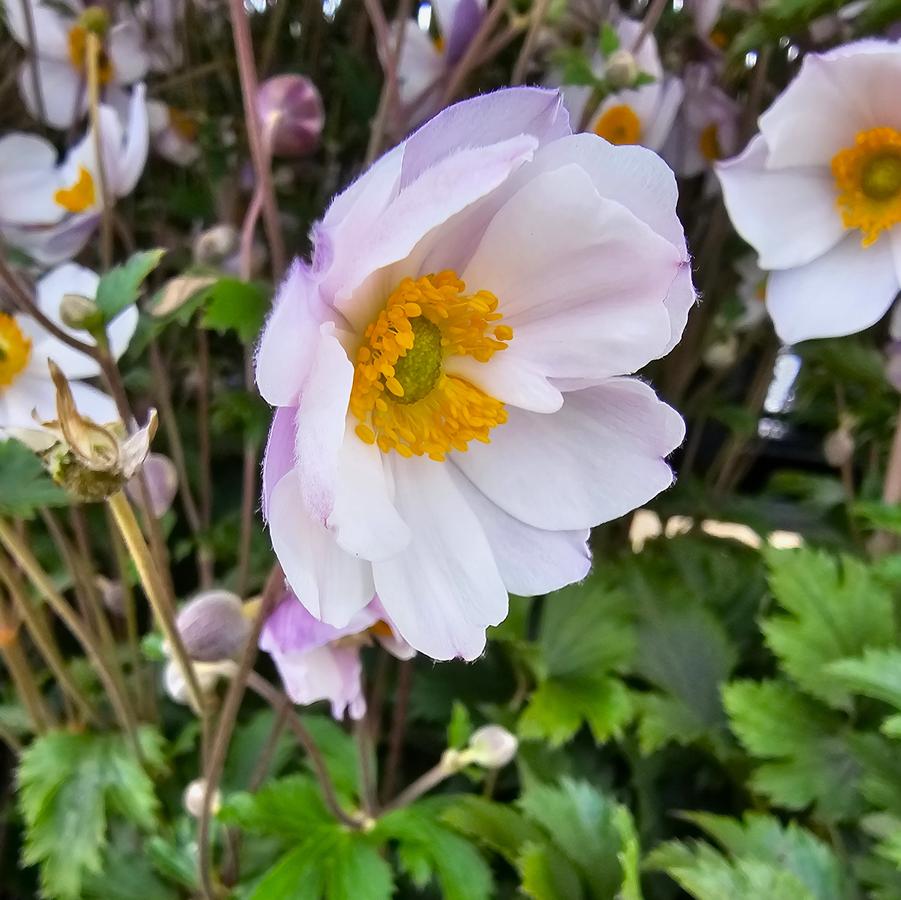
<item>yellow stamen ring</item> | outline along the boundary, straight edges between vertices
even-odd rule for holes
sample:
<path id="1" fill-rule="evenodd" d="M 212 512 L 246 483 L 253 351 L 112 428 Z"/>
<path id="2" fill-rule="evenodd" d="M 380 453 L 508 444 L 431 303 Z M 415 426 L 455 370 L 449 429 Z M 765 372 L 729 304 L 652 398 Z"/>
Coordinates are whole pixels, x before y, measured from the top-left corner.
<path id="1" fill-rule="evenodd" d="M 862 243 L 864 247 L 872 245 L 883 231 L 901 222 L 901 132 L 891 127 L 881 127 L 859 132 L 856 136 L 854 146 L 842 150 L 834 156 L 831 166 L 838 193 L 837 201 L 846 229 L 859 228 L 863 233 Z"/>
<path id="2" fill-rule="evenodd" d="M 484 364 L 497 352 L 505 349 L 513 336 L 512 329 L 500 323 L 497 298 L 487 290 L 465 295 L 465 285 L 452 270 L 415 279 L 407 278 L 400 283 L 374 321 L 366 329 L 363 343 L 357 351 L 350 410 L 359 421 L 355 432 L 365 443 L 376 444 L 384 454 L 393 450 L 405 457 L 426 455 L 440 462 L 452 448 L 463 453 L 472 439 L 488 443 L 490 429 L 506 421 L 505 405 L 462 378 L 444 372 L 444 361 L 450 356 L 469 356 Z"/>

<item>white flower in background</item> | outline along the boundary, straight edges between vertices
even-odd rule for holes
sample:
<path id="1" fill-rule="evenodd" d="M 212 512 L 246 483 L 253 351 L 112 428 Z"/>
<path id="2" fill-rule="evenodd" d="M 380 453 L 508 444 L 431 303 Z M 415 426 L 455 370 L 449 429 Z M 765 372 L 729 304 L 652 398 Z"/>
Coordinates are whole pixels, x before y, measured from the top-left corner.
<path id="1" fill-rule="evenodd" d="M 437 109 L 438 93 L 447 74 L 463 55 L 480 26 L 486 10 L 486 0 L 432 0 L 429 16 L 421 21 L 408 20 L 403 23 L 403 41 L 397 67 L 398 94 L 401 104 L 407 108 L 408 125 L 416 125 Z M 433 38 L 428 31 L 432 16 L 437 26 L 437 38 Z"/>
<path id="2" fill-rule="evenodd" d="M 110 423 L 119 419 L 114 402 L 110 397 L 80 380 L 100 375 L 100 368 L 93 359 L 71 348 L 48 332 L 35 320 L 25 315 L 0 313 L 0 430 L 37 428 L 32 412 L 36 411 L 39 421 L 56 419 L 56 391 L 48 369 L 48 360 L 53 360 L 70 381 L 71 391 L 80 414 L 98 423 Z M 85 341 L 91 340 L 84 332 L 74 332 L 62 323 L 58 312 L 64 295 L 75 294 L 94 299 L 100 278 L 91 270 L 69 263 L 54 269 L 39 280 L 36 286 L 37 304 L 42 313 L 65 331 Z M 112 351 L 117 358 L 124 352 L 136 328 L 138 317 L 137 308 L 133 305 L 125 309 L 110 325 L 108 331 Z"/>
<path id="3" fill-rule="evenodd" d="M 148 120 L 143 85 L 136 85 L 129 103 L 127 123 L 123 124 L 113 108 L 103 105 L 99 110 L 103 178 L 97 160 L 95 135 L 92 127 L 59 161 L 54 146 L 37 135 L 15 132 L 0 139 L 0 231 L 9 242 L 42 264 L 51 265 L 73 257 L 83 248 L 99 224 L 102 215 L 104 186 L 116 199 L 125 196 L 134 188 L 145 166 L 148 149 Z"/>
<path id="4" fill-rule="evenodd" d="M 198 128 L 196 120 L 188 114 L 157 100 L 150 99 L 147 103 L 147 107 L 151 146 L 159 156 L 176 165 L 184 167 L 192 165 L 200 157 L 200 148 L 197 142 Z"/>
<path id="5" fill-rule="evenodd" d="M 737 331 L 749 331 L 758 326 L 766 317 L 767 273 L 760 268 L 755 254 L 751 253 L 738 258 L 734 266 L 739 278 L 737 293 L 743 309 L 734 324 Z"/>
<path id="6" fill-rule="evenodd" d="M 67 129 L 82 118 L 87 110 L 87 35 L 92 32 L 103 38 L 103 48 L 99 61 L 99 77 L 104 93 L 110 93 L 141 80 L 147 72 L 148 62 L 141 28 L 122 4 L 115 8 L 125 11 L 121 21 L 111 21 L 105 8 L 100 6 L 84 6 L 77 0 L 66 0 L 60 3 L 37 0 L 2 0 L 8 26 L 14 38 L 31 56 L 21 64 L 18 80 L 21 96 L 31 115 L 56 128 Z M 35 45 L 30 45 L 28 21 L 29 15 L 33 18 Z M 106 102 L 116 102 L 111 96 Z"/>
<path id="7" fill-rule="evenodd" d="M 712 66 L 699 63 L 686 65 L 684 76 L 684 99 L 670 134 L 662 151 L 662 155 L 678 175 L 686 177 L 696 176 L 712 168 L 716 161 L 734 154 L 738 149 L 738 131 L 740 106 L 715 83 L 715 71 Z"/>
<path id="8" fill-rule="evenodd" d="M 869 39 L 840 47 L 826 54 L 806 56 L 799 75 L 759 119 L 760 132 L 739 157 L 716 166 L 734 228 L 756 249 L 761 267 L 768 272 L 766 304 L 780 338 L 786 343 L 853 333 L 873 325 L 889 310 L 901 283 L 901 45 Z"/>
<path id="9" fill-rule="evenodd" d="M 642 28 L 642 23 L 623 17 L 614 24 L 620 51 L 632 52 L 637 71 L 651 77 L 653 81 L 635 88 L 617 91 L 608 95 L 588 119 L 586 129 L 617 145 L 640 144 L 656 151 L 660 150 L 669 135 L 682 100 L 683 88 L 681 80 L 664 73 L 654 36 L 647 34 L 635 50 Z M 575 128 L 584 120 L 586 105 L 590 102 L 593 89 L 589 86 L 563 86 L 563 98 Z M 599 77 L 604 77 L 608 63 L 599 52 L 593 60 L 594 73 Z"/>

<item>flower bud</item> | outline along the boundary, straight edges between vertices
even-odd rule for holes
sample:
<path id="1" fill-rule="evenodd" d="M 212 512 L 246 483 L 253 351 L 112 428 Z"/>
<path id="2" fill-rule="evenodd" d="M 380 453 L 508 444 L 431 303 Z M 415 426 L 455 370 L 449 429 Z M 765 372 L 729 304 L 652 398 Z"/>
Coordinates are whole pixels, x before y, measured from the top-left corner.
<path id="1" fill-rule="evenodd" d="M 121 582 L 111 580 L 101 575 L 97 575 L 94 580 L 96 588 L 105 607 L 113 614 L 120 617 L 124 616 L 124 602 L 125 596 L 123 587 Z"/>
<path id="2" fill-rule="evenodd" d="M 257 111 L 264 128 L 268 135 L 273 155 L 289 157 L 297 157 L 309 155 L 317 148 L 324 123 L 324 112 L 322 100 L 318 90 L 311 80 L 297 74 L 286 74 L 269 78 L 260 85 L 257 96 Z"/>
<path id="3" fill-rule="evenodd" d="M 227 258 L 238 250 L 239 237 L 237 229 L 227 223 L 214 226 L 198 235 L 193 244 L 193 254 L 195 262 L 202 265 L 219 265 Z"/>
<path id="4" fill-rule="evenodd" d="M 72 329 L 91 332 L 103 325 L 103 318 L 94 300 L 77 294 L 68 293 L 63 296 L 59 309 L 59 315 L 62 322 Z"/>
<path id="5" fill-rule="evenodd" d="M 734 334 L 730 334 L 726 338 L 716 341 L 707 347 L 703 355 L 704 363 L 710 368 L 716 371 L 728 369 L 736 362 L 738 355 L 738 340 Z"/>
<path id="6" fill-rule="evenodd" d="M 214 663 L 195 663 L 193 667 L 201 694 L 206 695 L 212 693 L 220 679 L 233 677 L 237 669 L 237 664 L 231 660 L 224 660 Z M 184 674 L 177 660 L 170 660 L 164 668 L 163 677 L 163 684 L 165 692 L 174 702 L 184 705 L 190 705 L 190 694 Z"/>
<path id="7" fill-rule="evenodd" d="M 620 89 L 632 87 L 639 74 L 638 66 L 634 57 L 628 50 L 618 49 L 611 54 L 606 63 L 605 70 L 606 80 L 613 89 Z"/>
<path id="8" fill-rule="evenodd" d="M 150 511 L 155 518 L 159 519 L 168 511 L 171 506 L 178 489 L 178 480 L 175 465 L 169 458 L 162 454 L 149 453 L 145 459 L 142 469 L 148 488 L 150 503 Z M 133 478 L 126 484 L 126 491 L 134 503 L 139 503 L 142 495 L 137 480 Z"/>
<path id="9" fill-rule="evenodd" d="M 188 814 L 195 818 L 201 818 L 207 784 L 206 779 L 198 778 L 191 782 L 184 791 L 183 798 L 183 805 Z M 221 792 L 216 788 L 211 798 L 211 811 L 214 815 L 221 807 Z"/>
<path id="10" fill-rule="evenodd" d="M 187 652 L 192 659 L 202 662 L 213 662 L 236 657 L 242 650 L 250 632 L 250 623 L 243 613 L 240 598 L 235 594 L 222 590 L 212 590 L 200 593 L 179 611 L 176 618 L 176 626 L 181 636 Z"/>
<path id="11" fill-rule="evenodd" d="M 827 435 L 823 443 L 823 453 L 826 461 L 831 467 L 839 468 L 847 463 L 852 458 L 855 448 L 855 441 L 850 429 L 846 426 L 841 426 Z"/>
<path id="12" fill-rule="evenodd" d="M 468 746 L 464 753 L 468 761 L 485 768 L 492 769 L 499 769 L 508 764 L 515 757 L 518 747 L 518 740 L 513 734 L 503 727 L 496 725 L 487 725 L 479 728 L 472 735 Z"/>

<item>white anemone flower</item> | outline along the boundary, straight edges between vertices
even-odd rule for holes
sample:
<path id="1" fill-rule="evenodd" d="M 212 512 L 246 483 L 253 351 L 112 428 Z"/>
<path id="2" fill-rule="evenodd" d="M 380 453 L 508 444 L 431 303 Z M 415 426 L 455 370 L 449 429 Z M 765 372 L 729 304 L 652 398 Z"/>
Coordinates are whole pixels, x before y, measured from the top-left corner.
<path id="1" fill-rule="evenodd" d="M 59 160 L 54 146 L 40 136 L 16 132 L 0 138 L 0 231 L 10 243 L 44 265 L 52 265 L 74 257 L 85 245 L 99 224 L 103 208 L 103 188 L 119 199 L 132 191 L 144 169 L 148 151 L 148 118 L 143 85 L 136 85 L 129 103 L 127 122 L 123 124 L 114 109 L 104 105 L 99 108 L 99 125 L 103 166 L 102 176 L 96 153 L 97 145 L 93 128 Z"/>
<path id="2" fill-rule="evenodd" d="M 759 119 L 759 132 L 740 156 L 717 166 L 728 212 L 737 231 L 758 253 L 760 267 L 769 272 L 765 304 L 784 343 L 856 333 L 878 322 L 891 306 L 901 283 L 901 45 L 890 41 L 867 40 L 840 47 L 821 55 L 807 55 L 798 76 Z"/>
<path id="3" fill-rule="evenodd" d="M 111 423 L 119 419 L 115 404 L 109 396 L 81 380 L 98 376 L 101 370 L 94 359 L 70 347 L 48 331 L 36 320 L 26 315 L 0 313 L 0 432 L 9 429 L 32 429 L 36 427 L 34 412 L 39 422 L 56 419 L 56 392 L 48 367 L 48 360 L 52 360 L 67 378 L 79 413 L 97 423 Z M 68 262 L 48 272 L 36 284 L 37 305 L 41 312 L 61 329 L 84 341 L 90 342 L 90 338 L 82 332 L 74 332 L 60 320 L 60 306 L 67 293 L 94 299 L 100 278 L 94 271 Z M 132 304 L 113 320 L 108 329 L 111 350 L 117 358 L 125 351 L 137 325 L 139 311 Z"/>
<path id="4" fill-rule="evenodd" d="M 654 36 L 647 33 L 638 45 L 642 29 L 641 23 L 622 16 L 614 25 L 621 50 L 633 55 L 636 70 L 651 77 L 653 81 L 634 88 L 616 91 L 608 95 L 596 110 L 591 110 L 585 129 L 616 145 L 640 144 L 656 151 L 660 150 L 669 135 L 683 97 L 683 85 L 679 78 L 664 73 Z M 592 90 L 591 86 L 563 86 L 564 101 L 575 127 L 585 119 L 587 104 L 591 101 Z M 605 75 L 607 64 L 599 52 L 593 60 L 593 69 L 599 78 Z"/>
<path id="5" fill-rule="evenodd" d="M 615 147 L 591 134 L 572 134 L 558 91 L 513 87 L 448 107 L 379 161 L 335 199 L 313 231 L 313 264 L 295 263 L 280 290 L 259 346 L 255 376 L 263 398 L 277 407 L 264 459 L 264 505 L 272 541 L 291 588 L 314 617 L 340 630 L 377 595 L 399 635 L 417 650 L 437 659 L 478 657 L 485 645 L 486 628 L 507 616 L 508 590 L 524 596 L 545 593 L 584 578 L 590 566 L 588 528 L 639 507 L 673 482 L 666 456 L 683 441 L 684 422 L 644 381 L 626 376 L 667 353 L 679 340 L 695 298 L 683 230 L 676 216 L 676 180 L 660 157 L 643 147 Z"/>
<path id="6" fill-rule="evenodd" d="M 21 64 L 18 80 L 21 96 L 31 115 L 58 129 L 68 129 L 87 113 L 87 34 L 92 31 L 103 38 L 103 46 L 99 61 L 99 78 L 104 92 L 114 92 L 141 80 L 147 72 L 148 60 L 141 27 L 127 11 L 119 22 L 111 22 L 105 7 L 85 6 L 78 0 L 65 0 L 59 3 L 40 0 L 2 0 L 8 26 L 14 38 L 31 56 Z M 30 39 L 29 17 L 33 22 L 34 46 Z M 119 4 L 116 9 L 127 10 L 125 4 Z M 116 102 L 111 96 L 106 102 Z"/>
<path id="7" fill-rule="evenodd" d="M 149 100 L 147 104 L 152 147 L 157 155 L 178 166 L 185 167 L 192 165 L 200 157 L 200 149 L 197 139 L 197 125 L 195 120 L 188 114 L 157 100 Z"/>

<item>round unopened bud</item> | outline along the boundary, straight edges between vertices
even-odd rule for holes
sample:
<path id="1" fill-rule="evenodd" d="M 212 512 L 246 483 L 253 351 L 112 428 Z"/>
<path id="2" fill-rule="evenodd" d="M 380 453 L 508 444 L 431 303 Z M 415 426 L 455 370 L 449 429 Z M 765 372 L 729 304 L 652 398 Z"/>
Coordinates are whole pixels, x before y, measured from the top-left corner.
<path id="1" fill-rule="evenodd" d="M 632 87 L 639 74 L 638 66 L 634 56 L 627 49 L 616 49 L 606 61 L 605 71 L 606 79 L 612 88 L 619 89 Z"/>
<path id="2" fill-rule="evenodd" d="M 176 626 L 189 656 L 193 659 L 202 662 L 213 662 L 236 657 L 244 647 L 250 631 L 250 624 L 243 614 L 240 598 L 231 592 L 220 590 L 212 590 L 200 593 L 179 611 L 176 620 Z"/>
<path id="3" fill-rule="evenodd" d="M 319 91 L 310 79 L 294 74 L 284 74 L 267 79 L 260 85 L 257 95 L 257 109 L 259 117 L 268 135 L 273 154 L 288 157 L 299 157 L 311 154 L 318 146 L 324 123 L 324 109 Z"/>
<path id="4" fill-rule="evenodd" d="M 503 727 L 496 725 L 487 725 L 479 728 L 472 734 L 468 747 L 464 752 L 468 761 L 488 769 L 498 769 L 508 764 L 515 757 L 518 747 L 518 740 L 513 734 Z"/>
<path id="5" fill-rule="evenodd" d="M 736 362 L 738 355 L 738 340 L 734 334 L 730 334 L 726 338 L 716 341 L 707 347 L 703 355 L 703 360 L 708 367 L 717 371 L 730 368 Z"/>
<path id="6" fill-rule="evenodd" d="M 173 462 L 163 454 L 149 453 L 145 459 L 142 467 L 143 475 L 146 481 L 149 495 L 151 513 L 156 518 L 161 518 L 170 508 L 178 489 L 178 480 L 177 471 Z M 137 475 L 126 484 L 126 491 L 133 502 L 138 503 L 142 495 Z"/>
<path id="7" fill-rule="evenodd" d="M 202 814 L 207 784 L 206 779 L 197 778 L 188 785 L 183 794 L 183 806 L 191 817 L 200 818 Z M 217 813 L 221 807 L 221 793 L 217 788 L 213 793 L 210 803 L 212 814 Z"/>
<path id="8" fill-rule="evenodd" d="M 198 235 L 193 244 L 193 254 L 195 262 L 202 265 L 218 265 L 238 250 L 239 237 L 237 229 L 227 224 L 221 224 L 212 227 Z"/>
<path id="9" fill-rule="evenodd" d="M 855 448 L 855 440 L 849 428 L 841 426 L 827 435 L 823 443 L 823 453 L 826 461 L 831 467 L 839 468 L 849 462 L 853 455 Z"/>
<path id="10" fill-rule="evenodd" d="M 73 329 L 85 331 L 92 331 L 103 324 L 103 318 L 94 300 L 80 295 L 66 293 L 60 302 L 59 313 L 61 321 L 67 326 Z"/>

